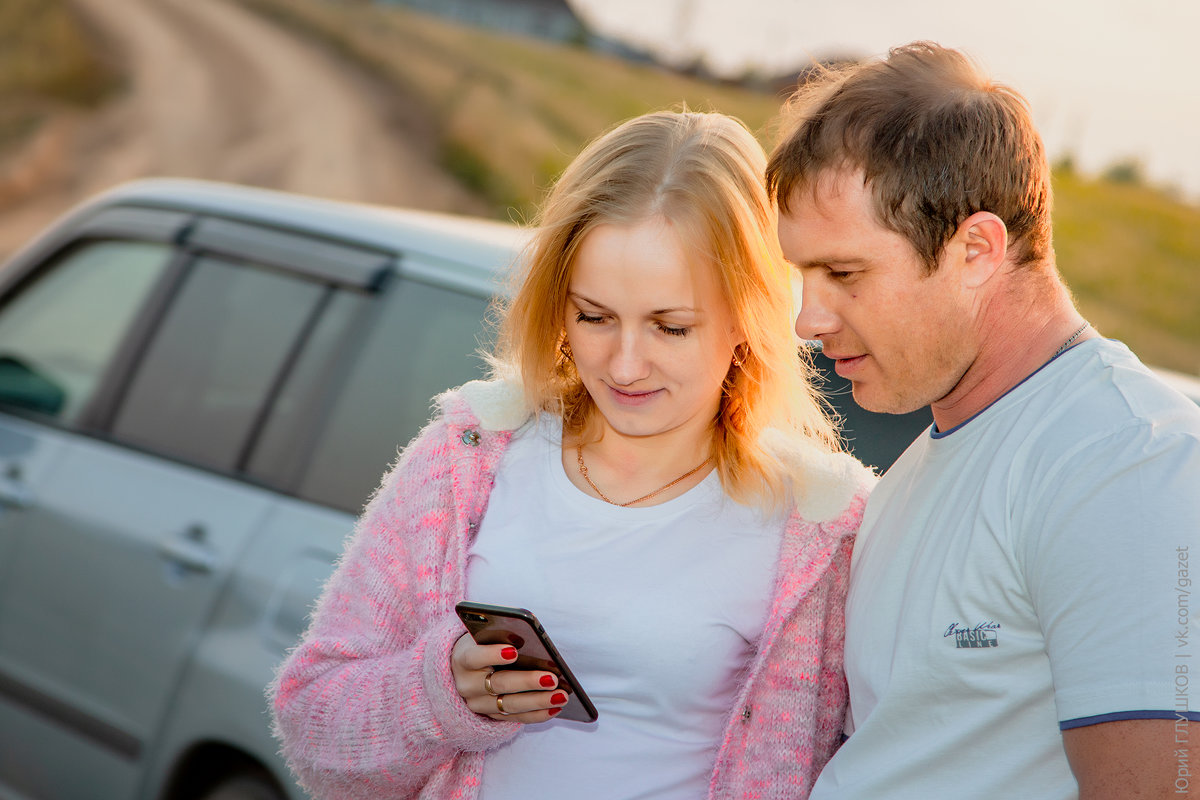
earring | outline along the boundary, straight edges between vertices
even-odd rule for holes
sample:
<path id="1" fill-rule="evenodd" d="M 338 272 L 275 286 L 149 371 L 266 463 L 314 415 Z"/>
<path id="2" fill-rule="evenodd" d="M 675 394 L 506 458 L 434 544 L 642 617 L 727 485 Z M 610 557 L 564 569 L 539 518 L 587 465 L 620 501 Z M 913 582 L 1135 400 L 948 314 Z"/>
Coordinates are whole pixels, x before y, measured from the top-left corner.
<path id="1" fill-rule="evenodd" d="M 732 360 L 733 366 L 740 369 L 743 365 L 744 358 L 748 357 L 748 351 L 746 356 L 739 357 L 739 352 L 736 346 L 733 352 Z"/>
<path id="2" fill-rule="evenodd" d="M 563 339 L 559 347 L 560 354 L 567 362 L 573 361 L 573 353 L 567 340 Z"/>

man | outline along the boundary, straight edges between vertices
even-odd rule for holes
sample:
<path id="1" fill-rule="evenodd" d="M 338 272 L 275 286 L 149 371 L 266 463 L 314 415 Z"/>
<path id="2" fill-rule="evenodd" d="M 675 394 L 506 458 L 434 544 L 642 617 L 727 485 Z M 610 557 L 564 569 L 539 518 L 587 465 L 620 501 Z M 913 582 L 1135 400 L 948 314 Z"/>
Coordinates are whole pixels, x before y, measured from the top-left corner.
<path id="1" fill-rule="evenodd" d="M 782 250 L 804 277 L 797 332 L 820 343 L 865 409 L 899 414 L 930 405 L 935 422 L 884 475 L 868 505 L 854 555 L 847 618 L 846 664 L 851 700 L 847 739 L 816 782 L 813 800 L 916 798 L 1121 798 L 1196 796 L 1200 778 L 1200 726 L 1192 705 L 1200 700 L 1200 630 L 1190 598 L 1189 559 L 1200 552 L 1200 409 L 1157 380 L 1122 344 L 1104 339 L 1082 318 L 1057 272 L 1051 243 L 1050 172 L 1026 102 L 1012 90 L 992 83 L 961 53 L 920 42 L 810 85 L 791 103 L 787 135 L 769 160 L 768 185 L 779 204 Z"/>

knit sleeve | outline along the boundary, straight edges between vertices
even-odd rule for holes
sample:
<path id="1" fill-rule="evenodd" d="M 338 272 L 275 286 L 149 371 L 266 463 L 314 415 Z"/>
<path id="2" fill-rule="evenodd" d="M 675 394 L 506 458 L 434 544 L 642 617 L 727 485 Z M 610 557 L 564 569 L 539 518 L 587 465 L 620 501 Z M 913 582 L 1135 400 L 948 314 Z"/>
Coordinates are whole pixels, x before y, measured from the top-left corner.
<path id="1" fill-rule="evenodd" d="M 436 772 L 444 775 L 464 753 L 493 748 L 517 734 L 518 723 L 495 721 L 469 711 L 455 690 L 448 655 L 463 630 L 451 608 L 460 591 L 455 538 L 456 513 L 453 465 L 457 456 L 445 425 L 436 421 L 410 445 L 368 506 L 318 604 L 311 626 L 279 671 L 271 692 L 276 731 L 285 757 L 305 788 L 319 800 L 415 796 Z"/>
<path id="2" fill-rule="evenodd" d="M 839 519 L 831 524 L 837 531 L 838 543 L 828 570 L 829 590 L 822 631 L 820 683 L 814 758 L 818 769 L 828 761 L 844 739 L 849 697 L 849 692 L 844 668 L 845 624 L 845 609 L 850 580 L 852 553 L 872 484 L 859 491 Z"/>

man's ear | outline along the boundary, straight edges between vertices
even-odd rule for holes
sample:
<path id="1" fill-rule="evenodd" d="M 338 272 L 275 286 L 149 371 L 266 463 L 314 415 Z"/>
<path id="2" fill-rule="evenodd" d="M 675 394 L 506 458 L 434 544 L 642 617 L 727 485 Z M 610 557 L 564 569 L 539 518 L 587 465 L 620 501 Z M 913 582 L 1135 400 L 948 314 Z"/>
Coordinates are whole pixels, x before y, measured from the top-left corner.
<path id="1" fill-rule="evenodd" d="M 960 261 L 959 268 L 965 284 L 971 288 L 978 288 L 992 278 L 1006 261 L 1008 245 L 1006 224 L 992 212 L 980 211 L 971 215 L 960 224 L 951 240 L 949 253 Z"/>

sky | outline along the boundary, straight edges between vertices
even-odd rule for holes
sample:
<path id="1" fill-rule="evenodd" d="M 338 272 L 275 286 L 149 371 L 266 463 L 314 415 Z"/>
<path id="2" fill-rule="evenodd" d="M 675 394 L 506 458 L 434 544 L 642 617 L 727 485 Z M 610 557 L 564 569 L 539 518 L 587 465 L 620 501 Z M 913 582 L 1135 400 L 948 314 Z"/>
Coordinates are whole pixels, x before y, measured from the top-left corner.
<path id="1" fill-rule="evenodd" d="M 1138 158 L 1152 183 L 1179 189 L 1189 200 L 1200 201 L 1200 59 L 1192 54 L 1200 37 L 1200 0 L 1006 0 L 998 4 L 973 0 L 601 0 L 569 0 L 592 26 L 681 61 L 701 54 L 714 71 L 736 75 L 751 67 L 782 73 L 827 56 L 881 57 L 891 47 L 922 38 L 965 50 L 995 79 L 1008 84 L 1027 97 L 1052 159 L 1070 155 L 1080 169 L 1093 174 L 1122 159 Z"/>

